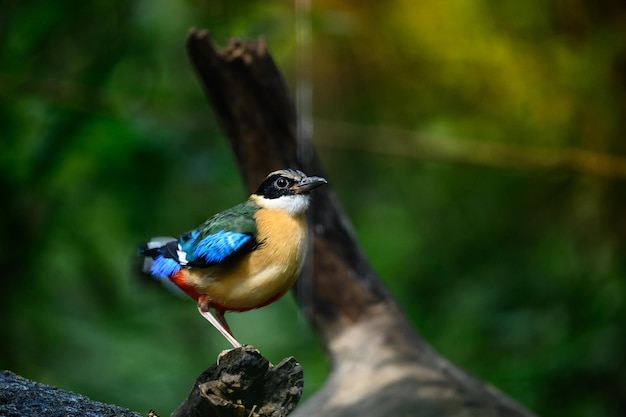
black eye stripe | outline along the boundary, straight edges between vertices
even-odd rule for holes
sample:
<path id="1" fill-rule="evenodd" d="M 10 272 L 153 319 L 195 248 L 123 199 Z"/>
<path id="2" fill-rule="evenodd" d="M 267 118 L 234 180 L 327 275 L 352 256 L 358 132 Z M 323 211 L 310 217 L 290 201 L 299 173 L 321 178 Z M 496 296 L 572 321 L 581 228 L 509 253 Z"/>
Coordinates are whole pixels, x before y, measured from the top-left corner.
<path id="1" fill-rule="evenodd" d="M 277 172 L 276 174 L 268 176 L 260 185 L 255 194 L 267 198 L 272 199 L 294 194 L 294 191 L 290 187 L 298 181 L 288 177 Z"/>

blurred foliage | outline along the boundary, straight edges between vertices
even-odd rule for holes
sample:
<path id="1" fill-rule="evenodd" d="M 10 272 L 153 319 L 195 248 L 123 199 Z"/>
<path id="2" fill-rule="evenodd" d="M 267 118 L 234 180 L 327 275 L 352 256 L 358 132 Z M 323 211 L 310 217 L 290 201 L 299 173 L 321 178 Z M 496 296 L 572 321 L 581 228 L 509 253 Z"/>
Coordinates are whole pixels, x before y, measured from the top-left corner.
<path id="1" fill-rule="evenodd" d="M 554 416 L 614 416 L 626 414 L 626 180 L 623 173 L 626 149 L 626 7 L 617 1 L 451 1 L 446 2 L 317 0 L 311 12 L 315 139 L 331 182 L 351 218 L 365 253 L 417 328 L 438 351 L 539 414 Z M 34 379 L 144 412 L 153 407 L 165 415 L 183 399 L 196 377 L 227 344 L 196 314 L 194 303 L 137 280 L 132 274 L 136 244 L 151 236 L 186 232 L 210 215 L 245 198 L 233 159 L 184 54 L 184 37 L 190 26 L 207 27 L 221 45 L 230 37 L 265 37 L 291 88 L 297 84 L 294 4 L 284 1 L 77 1 L 7 0 L 0 7 L 0 221 L 2 234 L 0 296 L 1 328 L 0 366 Z M 304 365 L 307 396 L 323 383 L 328 363 L 290 296 L 262 310 L 228 316 L 239 339 L 257 346 L 274 362 L 292 354 Z M 574 150 L 580 164 L 559 163 L 559 156 Z M 551 155 L 549 165 L 523 155 L 531 149 L 534 155 Z M 612 157 L 613 167 L 601 167 L 604 156 Z"/>

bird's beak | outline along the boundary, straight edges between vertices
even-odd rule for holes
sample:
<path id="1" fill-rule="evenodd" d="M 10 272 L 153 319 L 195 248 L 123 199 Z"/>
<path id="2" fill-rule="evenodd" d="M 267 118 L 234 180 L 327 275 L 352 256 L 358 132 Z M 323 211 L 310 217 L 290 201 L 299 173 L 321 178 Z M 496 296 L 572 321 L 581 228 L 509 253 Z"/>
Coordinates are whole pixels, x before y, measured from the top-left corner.
<path id="1" fill-rule="evenodd" d="M 309 176 L 304 178 L 298 183 L 292 187 L 293 191 L 297 194 L 306 194 L 318 187 L 327 183 L 327 181 L 325 178 L 313 176 Z"/>

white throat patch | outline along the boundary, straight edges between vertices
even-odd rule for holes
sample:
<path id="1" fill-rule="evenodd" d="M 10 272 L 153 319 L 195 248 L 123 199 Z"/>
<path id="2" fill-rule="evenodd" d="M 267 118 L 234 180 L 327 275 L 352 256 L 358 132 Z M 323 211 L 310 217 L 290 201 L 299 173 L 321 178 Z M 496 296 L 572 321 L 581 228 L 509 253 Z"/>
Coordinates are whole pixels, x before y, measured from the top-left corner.
<path id="1" fill-rule="evenodd" d="M 293 216 L 301 214 L 305 212 L 309 205 L 309 196 L 307 195 L 295 194 L 297 195 L 282 196 L 274 199 L 270 199 L 256 195 L 250 196 L 261 208 L 284 211 Z"/>

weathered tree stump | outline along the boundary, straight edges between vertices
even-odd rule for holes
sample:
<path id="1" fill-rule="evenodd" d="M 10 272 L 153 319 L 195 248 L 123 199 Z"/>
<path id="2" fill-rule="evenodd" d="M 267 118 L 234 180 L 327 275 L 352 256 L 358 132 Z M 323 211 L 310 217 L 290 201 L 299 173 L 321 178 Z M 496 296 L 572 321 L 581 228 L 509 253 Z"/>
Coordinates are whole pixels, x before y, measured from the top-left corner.
<path id="1" fill-rule="evenodd" d="M 294 409 L 301 397 L 303 385 L 303 370 L 293 357 L 285 359 L 277 365 L 272 365 L 253 346 L 245 346 L 228 351 L 220 357 L 218 363 L 212 366 L 202 373 L 196 381 L 187 399 L 172 413 L 172 417 L 283 417 Z"/>
<path id="2" fill-rule="evenodd" d="M 349 222 L 333 194 L 331 177 L 328 186 L 316 191 L 308 214 L 313 234 L 312 252 L 295 288 L 296 299 L 329 356 L 332 367 L 328 380 L 319 392 L 294 411 L 293 416 L 323 417 L 426 416 L 511 416 L 528 417 L 532 415 L 503 394 L 450 363 L 431 348 L 414 329 L 369 265 L 351 231 Z M 263 41 L 230 41 L 224 49 L 215 48 L 205 31 L 191 30 L 187 42 L 188 54 L 220 124 L 231 143 L 247 188 L 252 191 L 268 172 L 285 167 L 301 169 L 309 175 L 324 175 L 312 147 L 311 138 L 296 139 L 296 114 L 283 79 Z"/>

